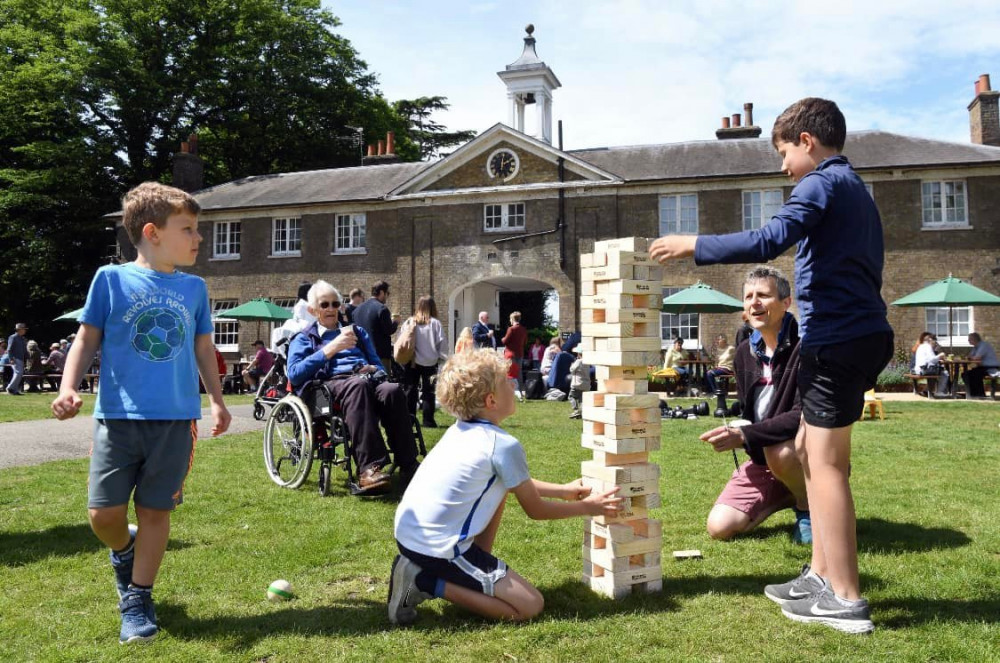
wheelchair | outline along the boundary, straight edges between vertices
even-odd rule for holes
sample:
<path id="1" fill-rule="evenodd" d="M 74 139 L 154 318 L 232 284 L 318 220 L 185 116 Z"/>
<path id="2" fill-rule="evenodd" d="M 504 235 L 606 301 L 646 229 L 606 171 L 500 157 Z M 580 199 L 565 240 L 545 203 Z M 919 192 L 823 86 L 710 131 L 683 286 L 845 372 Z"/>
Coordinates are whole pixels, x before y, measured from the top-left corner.
<path id="1" fill-rule="evenodd" d="M 364 494 L 357 482 L 358 473 L 353 460 L 353 445 L 345 417 L 326 384 L 318 379 L 307 384 L 300 397 L 290 392 L 275 403 L 265 425 L 263 453 L 268 476 L 279 486 L 294 489 L 305 483 L 314 462 L 319 462 L 318 491 L 323 496 L 330 494 L 332 466 L 342 466 L 346 471 L 351 495 Z M 420 424 L 415 416 L 409 414 L 420 459 L 427 455 Z M 393 463 L 382 471 L 391 475 L 396 468 Z"/>
<path id="2" fill-rule="evenodd" d="M 270 370 L 260 380 L 254 397 L 252 414 L 255 420 L 263 421 L 267 412 L 266 407 L 272 408 L 285 396 L 287 379 L 285 368 L 288 339 L 283 338 L 275 345 L 274 361 Z"/>

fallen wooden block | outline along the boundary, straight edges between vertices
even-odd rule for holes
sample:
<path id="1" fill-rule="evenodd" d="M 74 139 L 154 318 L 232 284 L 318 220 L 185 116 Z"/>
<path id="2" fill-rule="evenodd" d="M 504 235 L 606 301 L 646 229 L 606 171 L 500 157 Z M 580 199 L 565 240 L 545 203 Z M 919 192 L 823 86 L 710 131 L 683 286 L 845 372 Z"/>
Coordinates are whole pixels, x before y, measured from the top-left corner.
<path id="1" fill-rule="evenodd" d="M 695 550 L 681 550 L 673 552 L 673 557 L 678 561 L 690 559 L 702 559 L 702 554 L 700 550 L 693 549 Z"/>

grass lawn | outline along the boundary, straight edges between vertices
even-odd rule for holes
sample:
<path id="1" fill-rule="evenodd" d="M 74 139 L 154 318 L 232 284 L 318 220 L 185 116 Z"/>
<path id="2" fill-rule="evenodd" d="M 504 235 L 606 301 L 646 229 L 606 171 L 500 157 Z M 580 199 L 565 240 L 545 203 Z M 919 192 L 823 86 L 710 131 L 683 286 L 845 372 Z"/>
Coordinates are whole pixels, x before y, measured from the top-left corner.
<path id="1" fill-rule="evenodd" d="M 523 625 L 495 624 L 476 619 L 438 600 L 423 604 L 413 628 L 392 629 L 385 613 L 388 571 L 395 552 L 392 534 L 394 499 L 355 499 L 344 493 L 342 472 L 334 471 L 335 494 L 322 499 L 315 490 L 316 468 L 303 488 L 292 491 L 275 486 L 264 476 L 259 433 L 200 441 L 194 468 L 185 488 L 189 500 L 178 511 L 156 594 L 161 633 L 155 643 L 126 650 L 117 643 L 118 611 L 107 555 L 85 523 L 86 460 L 66 461 L 0 471 L 0 660 L 47 660 L 266 661 L 407 661 L 862 660 L 1000 660 L 1000 530 L 997 526 L 1000 409 L 989 403 L 886 403 L 888 420 L 855 426 L 853 483 L 859 518 L 860 560 L 864 592 L 872 603 L 876 633 L 860 637 L 792 623 L 762 593 L 764 584 L 790 579 L 809 558 L 809 549 L 790 543 L 791 511 L 779 513 L 755 533 L 730 543 L 712 542 L 704 532 L 704 518 L 733 467 L 731 454 L 715 454 L 695 437 L 716 420 L 664 421 L 663 448 L 653 458 L 662 465 L 662 507 L 655 515 L 664 522 L 664 587 L 662 593 L 613 601 L 594 595 L 581 584 L 581 521 L 530 522 L 513 502 L 508 506 L 496 547 L 497 554 L 541 589 L 548 605 L 539 619 Z M 587 454 L 578 444 L 580 422 L 567 420 L 567 404 L 535 402 L 522 406 L 506 427 L 524 443 L 534 476 L 558 482 L 574 478 Z M 298 598 L 278 605 L 265 601 L 266 586 L 277 577 L 291 580 Z M 701 548 L 703 561 L 673 562 L 671 550 Z M 443 432 L 426 431 L 430 446 Z"/>
<path id="2" fill-rule="evenodd" d="M 21 396 L 12 396 L 5 394 L 0 394 L 0 423 L 35 420 L 48 418 L 52 416 L 50 406 L 57 393 L 52 390 L 39 393 L 25 393 Z M 79 416 L 92 416 L 97 395 L 84 391 L 79 393 L 84 401 Z M 253 403 L 253 394 L 225 395 L 224 399 L 227 405 L 236 405 Z M 206 395 L 201 394 L 202 408 L 210 406 Z"/>

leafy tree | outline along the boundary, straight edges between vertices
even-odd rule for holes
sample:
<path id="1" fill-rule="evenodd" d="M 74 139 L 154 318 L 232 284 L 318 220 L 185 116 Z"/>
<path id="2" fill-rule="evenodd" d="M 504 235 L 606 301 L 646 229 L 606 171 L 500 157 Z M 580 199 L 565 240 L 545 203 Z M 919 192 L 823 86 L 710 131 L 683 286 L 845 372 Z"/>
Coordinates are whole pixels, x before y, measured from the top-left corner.
<path id="1" fill-rule="evenodd" d="M 408 100 L 400 100 L 393 103 L 395 111 L 409 122 L 409 139 L 415 146 L 421 160 L 429 159 L 441 156 L 441 152 L 446 148 L 466 142 L 476 136 L 476 131 L 466 130 L 448 132 L 444 126 L 430 119 L 434 112 L 446 110 L 450 107 L 443 96 L 431 96 Z"/>

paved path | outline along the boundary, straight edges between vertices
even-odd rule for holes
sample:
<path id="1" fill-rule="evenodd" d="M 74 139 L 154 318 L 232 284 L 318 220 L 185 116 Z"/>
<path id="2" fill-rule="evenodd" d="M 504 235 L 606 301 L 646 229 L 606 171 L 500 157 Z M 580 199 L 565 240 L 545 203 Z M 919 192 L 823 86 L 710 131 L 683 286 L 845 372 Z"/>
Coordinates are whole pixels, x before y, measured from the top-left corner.
<path id="1" fill-rule="evenodd" d="M 5 423 L 0 424 L 0 469 L 18 466 L 35 465 L 54 460 L 88 457 L 92 442 L 94 422 L 92 416 L 78 416 L 66 422 L 50 419 Z M 233 418 L 227 434 L 261 431 L 265 424 L 252 419 L 252 404 L 233 406 L 229 408 Z M 210 435 L 211 421 L 209 409 L 205 409 L 199 424 L 199 439 L 207 439 Z"/>

